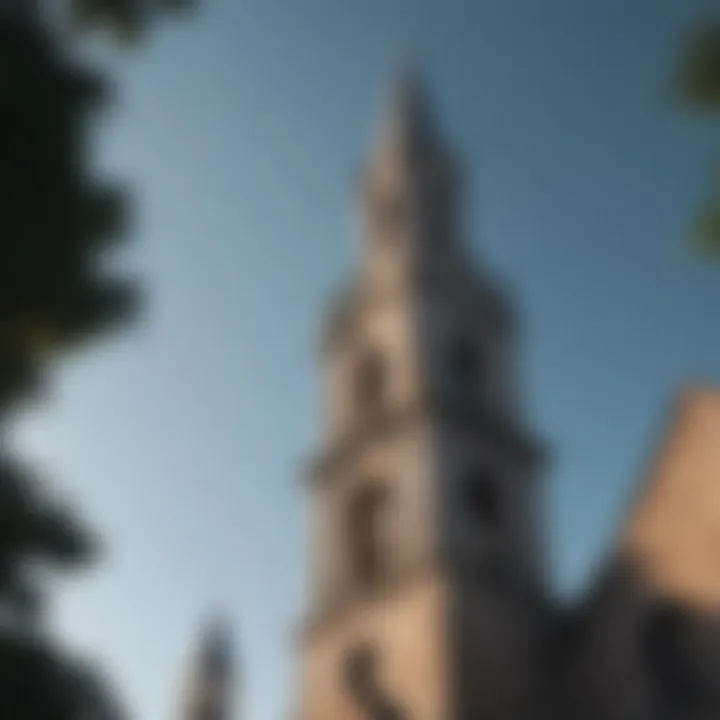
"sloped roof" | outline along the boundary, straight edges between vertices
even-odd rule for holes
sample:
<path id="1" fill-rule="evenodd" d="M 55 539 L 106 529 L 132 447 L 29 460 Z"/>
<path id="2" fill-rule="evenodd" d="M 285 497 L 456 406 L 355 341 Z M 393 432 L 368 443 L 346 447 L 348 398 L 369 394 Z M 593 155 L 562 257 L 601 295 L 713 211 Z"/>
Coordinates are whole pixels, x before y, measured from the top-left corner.
<path id="1" fill-rule="evenodd" d="M 700 610 L 720 611 L 720 390 L 700 387 L 688 387 L 681 391 L 670 414 L 665 432 L 653 454 L 624 520 L 620 526 L 609 558 L 589 595 L 589 602 L 603 593 L 604 587 L 615 575 L 613 567 L 631 566 L 635 577 L 652 595 L 676 600 Z"/>
<path id="2" fill-rule="evenodd" d="M 679 397 L 666 435 L 655 457 L 625 524 L 620 539 L 620 551 L 630 556 L 654 590 L 689 604 L 715 610 L 720 609 L 720 391 L 702 388 L 687 388 Z"/>

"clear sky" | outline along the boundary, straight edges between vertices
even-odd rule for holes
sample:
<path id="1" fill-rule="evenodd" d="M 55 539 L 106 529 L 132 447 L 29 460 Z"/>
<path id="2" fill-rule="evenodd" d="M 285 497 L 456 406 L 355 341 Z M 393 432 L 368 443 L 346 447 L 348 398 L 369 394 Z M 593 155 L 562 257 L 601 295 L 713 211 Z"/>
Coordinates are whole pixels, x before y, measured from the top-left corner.
<path id="1" fill-rule="evenodd" d="M 350 270 L 354 259 L 353 184 L 393 69 L 408 49 L 421 60 L 447 134 L 472 170 L 467 220 L 478 257 L 508 281 L 525 318 L 525 379 L 533 424 L 551 443 L 557 456 L 548 478 L 549 525 L 559 586 L 572 591 L 607 547 L 612 529 L 641 471 L 677 387 L 686 380 L 717 380 L 720 363 L 716 313 L 720 303 L 720 268 L 695 263 L 683 247 L 683 229 L 703 187 L 711 130 L 672 112 L 666 92 L 667 75 L 681 32 L 715 2 L 695 0 L 363 0 L 208 0 L 193 21 L 161 29 L 143 51 L 107 61 L 122 70 L 123 98 L 102 129 L 99 148 L 104 166 L 142 187 L 137 242 L 128 248 L 127 263 L 147 285 L 149 316 L 136 330 L 74 358 L 57 372 L 54 397 L 24 420 L 17 438 L 28 458 L 52 470 L 61 488 L 80 501 L 89 518 L 107 534 L 109 558 L 96 572 L 65 585 L 55 604 L 56 626 L 80 648 L 99 653 L 139 719 L 168 719 L 183 662 L 205 611 L 221 604 L 237 622 L 244 667 L 246 717 L 278 720 L 291 710 L 294 659 L 291 632 L 301 607 L 303 567 L 302 495 L 296 472 L 318 436 L 319 398 L 314 345 L 324 302 Z"/>

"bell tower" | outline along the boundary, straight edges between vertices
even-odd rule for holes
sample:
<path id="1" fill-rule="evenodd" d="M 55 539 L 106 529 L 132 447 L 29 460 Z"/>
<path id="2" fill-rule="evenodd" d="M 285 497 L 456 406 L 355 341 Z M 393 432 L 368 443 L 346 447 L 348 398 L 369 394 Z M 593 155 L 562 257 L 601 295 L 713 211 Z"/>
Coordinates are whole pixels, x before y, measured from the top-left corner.
<path id="1" fill-rule="evenodd" d="M 515 364 L 515 317 L 488 273 L 476 271 L 463 241 L 460 211 L 461 172 L 458 163 L 439 133 L 423 86 L 416 74 L 404 73 L 395 85 L 360 187 L 361 263 L 355 280 L 331 305 L 324 333 L 325 420 L 322 447 L 309 473 L 309 607 L 301 643 L 301 720 L 432 720 L 458 718 L 532 720 L 539 706 L 539 635 L 542 631 L 543 565 L 537 501 L 541 447 L 524 428 Z"/>

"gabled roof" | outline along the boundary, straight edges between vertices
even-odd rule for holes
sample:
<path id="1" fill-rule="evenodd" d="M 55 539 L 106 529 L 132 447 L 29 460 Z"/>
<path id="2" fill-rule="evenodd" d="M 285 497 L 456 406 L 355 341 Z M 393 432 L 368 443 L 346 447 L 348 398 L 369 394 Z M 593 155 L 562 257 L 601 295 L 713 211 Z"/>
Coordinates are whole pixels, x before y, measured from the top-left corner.
<path id="1" fill-rule="evenodd" d="M 717 611 L 720 607 L 720 391 L 701 387 L 688 387 L 679 394 L 669 418 L 669 422 L 616 536 L 610 555 L 587 598 L 590 604 L 607 590 L 605 586 L 615 578 L 614 567 L 631 567 L 635 582 L 640 582 L 651 595 L 676 600 L 700 610 Z"/>
<path id="2" fill-rule="evenodd" d="M 677 404 L 672 424 L 640 491 L 624 529 L 621 541 L 622 550 L 631 555 L 654 590 L 692 605 L 704 606 L 708 609 L 720 609 L 720 392 L 708 389 L 690 388 L 683 392 Z"/>

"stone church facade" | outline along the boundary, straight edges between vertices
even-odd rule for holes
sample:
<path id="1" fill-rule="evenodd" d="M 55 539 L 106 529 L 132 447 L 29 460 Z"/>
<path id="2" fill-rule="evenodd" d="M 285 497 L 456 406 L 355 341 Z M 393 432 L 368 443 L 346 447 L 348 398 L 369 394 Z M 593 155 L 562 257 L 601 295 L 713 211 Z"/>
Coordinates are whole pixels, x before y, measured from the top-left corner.
<path id="1" fill-rule="evenodd" d="M 570 609 L 557 604 L 549 587 L 541 500 L 547 452 L 525 418 L 517 358 L 518 319 L 501 286 L 484 267 L 475 267 L 461 224 L 462 173 L 457 159 L 440 132 L 419 79 L 408 73 L 397 85 L 363 176 L 359 194 L 361 260 L 355 278 L 331 304 L 323 332 L 324 424 L 320 448 L 307 474 L 306 494 L 309 506 L 308 599 L 299 645 L 298 716 L 301 720 L 601 720 L 720 719 L 720 395 L 692 390 L 681 397 L 668 433 L 602 571 L 583 600 Z M 213 704 L 216 693 L 197 692 L 203 714 L 186 713 L 188 720 L 231 717 Z"/>

